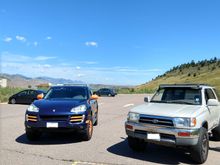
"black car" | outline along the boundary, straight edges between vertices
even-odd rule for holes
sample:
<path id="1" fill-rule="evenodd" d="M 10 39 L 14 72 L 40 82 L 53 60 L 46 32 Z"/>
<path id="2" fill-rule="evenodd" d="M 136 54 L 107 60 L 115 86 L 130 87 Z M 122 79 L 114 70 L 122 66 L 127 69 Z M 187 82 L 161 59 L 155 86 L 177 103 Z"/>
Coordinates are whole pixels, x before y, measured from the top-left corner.
<path id="1" fill-rule="evenodd" d="M 84 140 L 90 140 L 92 136 L 93 126 L 97 125 L 98 121 L 98 101 L 97 103 L 98 95 L 93 95 L 89 87 L 84 85 L 65 85 L 63 86 L 55 86 L 50 88 L 47 93 L 42 99 L 38 97 L 39 100 L 34 101 L 27 109 L 25 116 L 25 123 L 26 135 L 29 140 L 36 140 L 40 137 L 42 133 L 49 132 L 73 132 L 80 133 L 80 137 Z"/>
<path id="2" fill-rule="evenodd" d="M 113 97 L 118 94 L 112 89 L 106 88 L 102 88 L 97 91 L 93 93 L 99 96 L 111 96 Z"/>
<path id="3" fill-rule="evenodd" d="M 15 94 L 10 97 L 8 103 L 11 104 L 30 104 L 35 100 L 37 99 L 37 95 L 42 94 L 42 93 L 45 94 L 45 92 L 41 90 L 26 89 L 28 90 L 24 90 L 19 92 Z"/>

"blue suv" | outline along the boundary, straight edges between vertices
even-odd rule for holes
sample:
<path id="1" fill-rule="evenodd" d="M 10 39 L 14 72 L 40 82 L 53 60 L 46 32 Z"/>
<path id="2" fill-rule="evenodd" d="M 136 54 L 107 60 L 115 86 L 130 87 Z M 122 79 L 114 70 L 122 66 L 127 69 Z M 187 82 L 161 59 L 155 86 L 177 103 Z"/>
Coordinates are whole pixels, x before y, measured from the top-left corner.
<path id="1" fill-rule="evenodd" d="M 93 126 L 98 124 L 98 101 L 97 103 L 98 95 L 93 95 L 89 87 L 84 85 L 64 85 L 62 86 L 55 86 L 50 88 L 47 93 L 42 99 L 38 97 L 39 100 L 34 101 L 31 105 L 27 108 L 25 116 L 25 124 L 26 136 L 30 141 L 39 139 L 42 133 L 52 131 L 52 132 L 63 131 L 70 131 L 74 132 L 76 131 L 80 133 L 83 140 L 90 140 L 92 136 L 93 130 Z"/>

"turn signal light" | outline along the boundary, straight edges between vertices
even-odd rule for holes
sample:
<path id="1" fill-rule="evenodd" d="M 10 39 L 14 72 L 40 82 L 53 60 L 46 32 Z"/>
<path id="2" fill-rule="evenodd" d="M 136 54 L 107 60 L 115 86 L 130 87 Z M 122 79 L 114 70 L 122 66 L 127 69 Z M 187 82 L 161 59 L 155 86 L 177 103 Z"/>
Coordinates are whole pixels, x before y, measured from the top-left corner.
<path id="1" fill-rule="evenodd" d="M 179 136 L 187 137 L 191 135 L 190 134 L 189 132 L 179 132 L 178 135 Z"/>
<path id="2" fill-rule="evenodd" d="M 126 125 L 126 128 L 132 130 L 133 130 L 133 126 L 129 125 Z"/>

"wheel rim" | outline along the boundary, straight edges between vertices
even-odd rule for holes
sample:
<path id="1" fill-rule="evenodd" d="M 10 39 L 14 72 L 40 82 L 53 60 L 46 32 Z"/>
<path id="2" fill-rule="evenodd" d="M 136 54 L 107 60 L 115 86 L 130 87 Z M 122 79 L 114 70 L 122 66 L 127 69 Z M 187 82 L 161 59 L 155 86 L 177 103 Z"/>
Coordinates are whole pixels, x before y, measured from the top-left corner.
<path id="1" fill-rule="evenodd" d="M 93 135 L 92 134 L 92 128 L 93 130 L 92 125 L 92 121 L 90 119 L 88 125 L 89 136 Z"/>
<path id="2" fill-rule="evenodd" d="M 204 159 L 206 159 L 208 150 L 208 138 L 206 134 L 203 136 L 202 145 L 202 155 Z"/>
<path id="3" fill-rule="evenodd" d="M 14 100 L 13 98 L 11 101 L 12 104 L 15 104 L 16 102 L 15 98 Z"/>

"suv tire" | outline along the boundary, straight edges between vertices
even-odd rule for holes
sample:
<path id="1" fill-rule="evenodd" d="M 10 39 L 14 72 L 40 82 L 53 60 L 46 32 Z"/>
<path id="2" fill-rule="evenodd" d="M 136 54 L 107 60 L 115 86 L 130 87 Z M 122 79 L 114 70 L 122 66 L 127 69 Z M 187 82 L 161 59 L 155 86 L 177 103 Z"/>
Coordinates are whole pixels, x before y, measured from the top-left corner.
<path id="1" fill-rule="evenodd" d="M 213 138 L 213 140 L 220 141 L 220 119 L 219 121 L 219 125 L 215 128 L 212 130 Z"/>
<path id="2" fill-rule="evenodd" d="M 137 138 L 134 138 L 130 136 L 128 136 L 128 143 L 130 148 L 135 151 L 139 152 L 143 152 L 144 151 L 146 147 L 146 143 L 144 142 L 145 141 Z"/>
<path id="3" fill-rule="evenodd" d="M 205 162 L 207 160 L 209 148 L 209 138 L 208 134 L 207 129 L 206 130 L 203 126 L 200 130 L 200 133 L 197 145 L 191 147 L 191 155 L 193 160 L 197 163 L 201 164 Z"/>
<path id="4" fill-rule="evenodd" d="M 93 123 L 91 119 L 89 119 L 87 123 L 86 129 L 83 131 L 82 135 L 82 139 L 85 141 L 89 141 L 91 139 L 93 131 Z"/>

